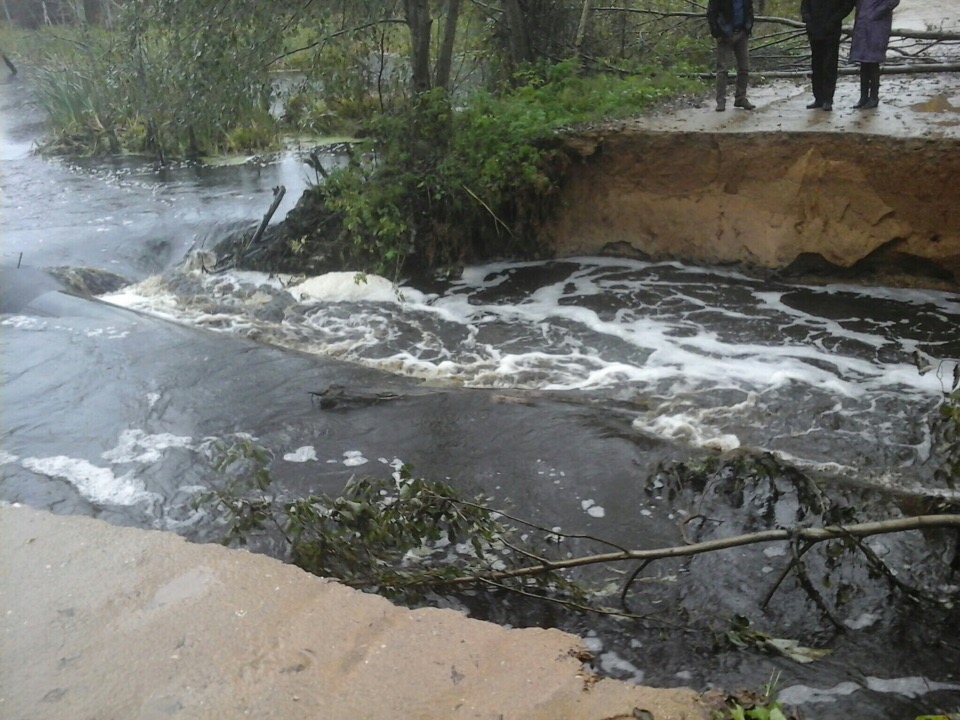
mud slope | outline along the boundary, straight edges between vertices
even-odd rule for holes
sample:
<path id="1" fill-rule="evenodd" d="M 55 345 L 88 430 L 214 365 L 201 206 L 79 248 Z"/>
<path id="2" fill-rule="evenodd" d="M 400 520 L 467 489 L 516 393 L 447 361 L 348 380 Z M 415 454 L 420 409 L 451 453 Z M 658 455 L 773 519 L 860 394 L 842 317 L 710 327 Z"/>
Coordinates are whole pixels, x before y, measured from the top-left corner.
<path id="1" fill-rule="evenodd" d="M 960 140 L 949 138 L 898 138 L 879 135 L 804 132 L 793 133 L 659 132 L 629 127 L 578 134 L 565 142 L 576 161 L 564 183 L 560 210 L 545 232 L 558 255 L 593 254 L 607 250 L 644 253 L 655 259 L 677 258 L 704 263 L 738 262 L 765 268 L 793 267 L 798 273 L 823 272 L 914 276 L 919 284 L 955 284 L 960 277 Z"/>

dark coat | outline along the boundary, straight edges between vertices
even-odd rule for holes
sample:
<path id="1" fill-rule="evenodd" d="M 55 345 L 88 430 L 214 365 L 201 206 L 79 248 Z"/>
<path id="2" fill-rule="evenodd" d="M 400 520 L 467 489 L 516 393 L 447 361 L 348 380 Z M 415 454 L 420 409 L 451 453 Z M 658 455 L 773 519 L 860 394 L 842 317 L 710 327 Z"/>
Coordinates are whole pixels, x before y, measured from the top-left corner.
<path id="1" fill-rule="evenodd" d="M 854 8 L 857 0 L 801 0 L 800 12 L 808 34 L 812 40 L 840 39 L 843 21 Z"/>
<path id="2" fill-rule="evenodd" d="M 740 27 L 734 27 L 734 9 L 733 4 L 735 0 L 708 0 L 706 15 L 711 34 L 715 38 L 728 37 L 738 30 L 745 30 L 749 35 L 752 30 L 754 22 L 754 15 L 753 0 L 742 0 L 744 8 L 743 15 L 743 21 Z"/>
<path id="3" fill-rule="evenodd" d="M 892 27 L 892 10 L 899 5 L 899 0 L 857 0 L 855 21 L 851 45 L 850 60 L 859 63 L 882 63 L 885 59 Z"/>

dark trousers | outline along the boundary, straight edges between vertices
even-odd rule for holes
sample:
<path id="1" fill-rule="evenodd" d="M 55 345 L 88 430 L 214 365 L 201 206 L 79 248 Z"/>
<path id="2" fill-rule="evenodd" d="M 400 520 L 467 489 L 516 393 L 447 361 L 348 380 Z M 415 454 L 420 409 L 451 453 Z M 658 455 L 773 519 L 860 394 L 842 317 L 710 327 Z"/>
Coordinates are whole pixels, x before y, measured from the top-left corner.
<path id="1" fill-rule="evenodd" d="M 832 103 L 837 82 L 840 38 L 816 39 L 809 37 L 809 43 L 811 48 L 812 58 L 811 66 L 812 72 L 812 82 L 814 99 L 821 103 Z"/>
<path id="2" fill-rule="evenodd" d="M 749 52 L 748 47 L 749 37 L 746 31 L 739 30 L 731 36 L 717 39 L 716 94 L 718 103 L 725 102 L 728 80 L 728 68 L 735 60 L 737 71 L 735 93 L 735 100 L 745 99 L 747 94 L 749 74 Z"/>

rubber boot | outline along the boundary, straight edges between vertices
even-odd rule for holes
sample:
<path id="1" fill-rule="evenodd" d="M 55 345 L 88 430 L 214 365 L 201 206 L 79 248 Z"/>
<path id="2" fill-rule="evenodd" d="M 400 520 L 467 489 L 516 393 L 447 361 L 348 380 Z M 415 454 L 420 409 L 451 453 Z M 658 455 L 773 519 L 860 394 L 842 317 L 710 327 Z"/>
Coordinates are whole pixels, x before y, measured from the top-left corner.
<path id="1" fill-rule="evenodd" d="M 860 91 L 861 93 L 859 101 L 853 106 L 856 109 L 862 109 L 867 103 L 869 99 L 869 91 L 870 85 L 868 64 L 861 64 L 859 72 L 860 80 Z"/>
<path id="2" fill-rule="evenodd" d="M 879 103 L 879 92 L 880 70 L 879 64 L 874 64 L 869 79 L 869 97 L 867 101 L 863 106 L 863 109 L 874 109 L 878 107 Z"/>

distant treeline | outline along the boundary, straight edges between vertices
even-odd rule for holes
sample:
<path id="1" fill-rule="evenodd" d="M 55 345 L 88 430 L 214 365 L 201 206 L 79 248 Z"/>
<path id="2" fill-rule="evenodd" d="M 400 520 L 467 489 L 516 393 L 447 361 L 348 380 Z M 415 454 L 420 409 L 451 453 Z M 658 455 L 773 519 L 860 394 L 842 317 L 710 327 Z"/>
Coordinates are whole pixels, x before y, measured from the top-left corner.
<path id="1" fill-rule="evenodd" d="M 123 4 L 121 0 L 1 0 L 5 20 L 12 26 L 23 29 L 35 29 L 45 25 L 88 24 L 107 26 L 112 24 L 118 8 Z"/>

